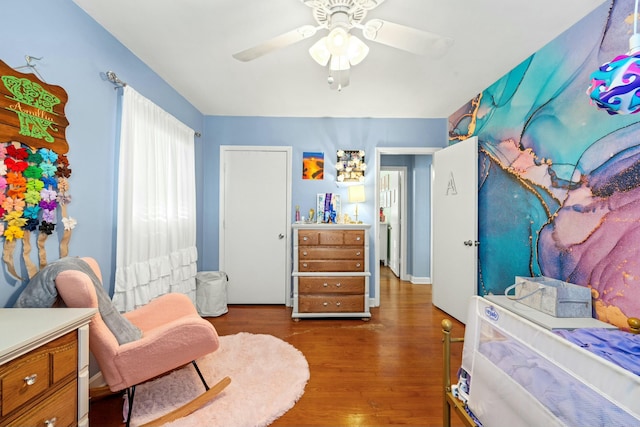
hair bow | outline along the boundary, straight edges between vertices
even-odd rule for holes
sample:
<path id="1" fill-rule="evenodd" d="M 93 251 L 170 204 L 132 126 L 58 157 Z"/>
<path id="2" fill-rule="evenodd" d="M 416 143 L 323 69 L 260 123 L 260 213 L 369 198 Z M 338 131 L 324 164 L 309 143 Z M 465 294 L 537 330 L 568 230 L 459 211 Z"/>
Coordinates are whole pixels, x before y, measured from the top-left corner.
<path id="1" fill-rule="evenodd" d="M 42 200 L 39 202 L 39 206 L 43 209 L 52 211 L 56 209 L 57 205 L 57 204 L 56 200 L 52 200 L 48 201 L 46 200 Z"/>
<path id="2" fill-rule="evenodd" d="M 77 221 L 72 217 L 63 217 L 62 220 L 64 227 L 65 230 L 70 230 L 74 229 L 77 223 Z"/>
<path id="3" fill-rule="evenodd" d="M 57 193 L 56 191 L 51 189 L 43 188 L 40 192 L 41 199 L 45 201 L 48 201 L 55 200 Z"/>
<path id="4" fill-rule="evenodd" d="M 66 178 L 70 177 L 72 171 L 68 166 L 64 165 L 59 165 L 55 174 L 58 177 L 66 177 Z"/>
<path id="5" fill-rule="evenodd" d="M 6 147 L 6 154 L 17 159 L 21 160 L 25 160 L 28 156 L 28 154 L 26 148 L 17 148 L 15 145 L 11 144 Z"/>
<path id="6" fill-rule="evenodd" d="M 52 233 L 55 228 L 55 224 L 43 220 L 39 226 L 39 230 L 43 233 L 47 234 L 48 235 L 52 234 Z"/>
<path id="7" fill-rule="evenodd" d="M 6 176 L 6 180 L 7 184 L 18 186 L 21 186 L 26 185 L 26 178 L 25 178 L 20 174 L 13 172 L 9 172 Z"/>
<path id="8" fill-rule="evenodd" d="M 10 225 L 10 226 L 5 229 L 3 233 L 4 236 L 7 241 L 11 241 L 15 238 L 16 239 L 22 239 L 24 235 L 24 231 L 19 227 Z"/>
<path id="9" fill-rule="evenodd" d="M 31 165 L 27 167 L 23 173 L 23 176 L 26 178 L 39 179 L 42 175 L 43 171 L 40 167 L 33 165 Z"/>
<path id="10" fill-rule="evenodd" d="M 58 204 L 63 205 L 71 203 L 71 199 L 72 199 L 71 195 L 67 193 L 60 193 L 60 191 L 57 195 L 56 199 L 58 203 Z"/>
<path id="11" fill-rule="evenodd" d="M 38 228 L 39 220 L 36 218 L 29 218 L 25 224 L 23 228 L 26 230 L 33 232 L 34 231 Z"/>
<path id="12" fill-rule="evenodd" d="M 43 186 L 49 188 L 57 189 L 58 184 L 57 180 L 53 177 L 47 177 L 43 176 L 41 179 L 42 183 L 43 181 Z"/>
<path id="13" fill-rule="evenodd" d="M 0 158 L 4 158 L 6 156 L 7 150 L 6 152 L 7 146 L 4 144 L 0 144 Z"/>
<path id="14" fill-rule="evenodd" d="M 31 219 L 37 219 L 39 213 L 41 208 L 38 206 L 27 206 L 23 212 L 23 217 Z"/>
<path id="15" fill-rule="evenodd" d="M 50 163 L 44 163 L 44 162 L 40 164 L 40 167 L 42 171 L 42 175 L 44 176 L 51 177 L 55 176 L 55 175 L 57 168 L 54 164 Z"/>
<path id="16" fill-rule="evenodd" d="M 29 153 L 27 160 L 30 163 L 38 164 L 42 162 L 43 160 L 41 155 L 38 151 L 34 151 L 34 152 Z"/>
<path id="17" fill-rule="evenodd" d="M 42 157 L 44 163 L 48 161 L 52 163 L 55 163 L 58 158 L 58 155 L 53 151 L 49 149 L 43 148 L 39 149 L 39 153 Z"/>
<path id="18" fill-rule="evenodd" d="M 18 172 L 22 172 L 28 167 L 28 163 L 24 161 L 18 160 L 13 159 L 13 158 L 8 157 L 4 159 L 4 163 L 6 166 L 8 170 L 10 170 Z"/>
<path id="19" fill-rule="evenodd" d="M 13 211 L 8 213 L 3 216 L 3 219 L 8 225 L 13 226 L 22 227 L 26 222 L 28 220 L 22 217 L 22 212 L 20 211 Z"/>
<path id="20" fill-rule="evenodd" d="M 14 211 L 18 211 L 22 212 L 25 206 L 25 201 L 19 198 L 15 199 L 11 197 L 8 197 L 3 201 L 2 206 L 6 211 L 10 212 Z"/>
<path id="21" fill-rule="evenodd" d="M 55 210 L 51 210 L 45 209 L 42 212 L 42 220 L 46 222 L 53 223 L 55 222 L 56 218 L 56 214 Z"/>
<path id="22" fill-rule="evenodd" d="M 34 205 L 39 203 L 41 199 L 40 192 L 39 192 L 35 190 L 28 189 L 30 190 L 27 190 L 24 196 L 24 199 L 26 203 L 34 204 Z"/>
<path id="23" fill-rule="evenodd" d="M 15 199 L 24 199 L 24 197 L 26 189 L 26 185 L 12 185 L 8 191 L 7 190 L 7 195 L 14 198 Z"/>
<path id="24" fill-rule="evenodd" d="M 44 187 L 44 183 L 39 179 L 29 179 L 27 182 L 26 186 L 28 191 L 36 191 L 39 193 Z"/>
<path id="25" fill-rule="evenodd" d="M 61 178 L 58 178 L 58 192 L 63 193 L 67 193 L 69 190 L 69 184 L 67 179 L 63 177 L 59 177 Z"/>

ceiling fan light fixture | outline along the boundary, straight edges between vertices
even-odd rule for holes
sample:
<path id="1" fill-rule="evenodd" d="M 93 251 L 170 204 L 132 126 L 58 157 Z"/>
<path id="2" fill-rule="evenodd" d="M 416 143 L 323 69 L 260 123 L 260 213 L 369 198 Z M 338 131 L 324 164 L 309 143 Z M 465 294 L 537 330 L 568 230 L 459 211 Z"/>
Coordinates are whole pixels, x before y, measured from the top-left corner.
<path id="1" fill-rule="evenodd" d="M 337 55 L 333 55 L 331 56 L 330 65 L 330 70 L 335 71 L 341 71 L 350 69 L 350 63 L 349 58 L 345 55 L 335 56 Z"/>
<path id="2" fill-rule="evenodd" d="M 331 53 L 327 47 L 326 43 L 327 37 L 323 37 L 312 45 L 309 49 L 309 54 L 317 63 L 323 67 L 327 65 L 331 57 Z"/>
<path id="3" fill-rule="evenodd" d="M 351 65 L 353 66 L 357 65 L 365 59 L 369 52 L 369 47 L 361 40 L 355 36 L 351 36 L 349 41 L 349 45 L 347 51 L 347 56 Z"/>
<path id="4" fill-rule="evenodd" d="M 326 45 L 331 54 L 339 56 L 341 55 L 345 55 L 349 47 L 350 35 L 344 28 L 339 26 L 331 30 L 326 39 Z"/>

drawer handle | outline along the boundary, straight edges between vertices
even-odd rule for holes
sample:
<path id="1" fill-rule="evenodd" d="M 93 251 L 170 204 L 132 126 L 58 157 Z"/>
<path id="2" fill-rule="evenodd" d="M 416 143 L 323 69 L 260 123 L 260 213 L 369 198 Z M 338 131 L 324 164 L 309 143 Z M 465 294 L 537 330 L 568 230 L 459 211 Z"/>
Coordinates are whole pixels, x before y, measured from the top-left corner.
<path id="1" fill-rule="evenodd" d="M 336 306 L 339 306 L 337 307 L 341 306 L 341 303 L 340 302 L 336 302 Z"/>
<path id="2" fill-rule="evenodd" d="M 341 283 L 339 281 L 337 284 L 336 282 L 336 287 L 339 287 L 337 288 L 341 287 Z"/>
<path id="3" fill-rule="evenodd" d="M 360 256 L 361 254 L 361 253 L 359 250 L 357 253 L 356 251 L 356 256 Z"/>
<path id="4" fill-rule="evenodd" d="M 52 418 L 52 419 L 44 421 L 45 427 L 55 427 L 55 423 L 57 422 L 57 418 L 55 417 Z"/>
<path id="5" fill-rule="evenodd" d="M 308 267 L 308 264 L 307 263 L 303 263 L 303 267 L 306 268 Z"/>
<path id="6" fill-rule="evenodd" d="M 358 241 L 362 240 L 361 239 L 361 237 L 359 236 L 355 239 Z"/>
<path id="7" fill-rule="evenodd" d="M 307 256 L 309 254 L 305 251 L 303 251 L 303 256 Z"/>
<path id="8" fill-rule="evenodd" d="M 362 264 L 358 263 L 357 262 L 356 267 L 360 268 L 358 267 L 361 267 L 361 265 Z"/>
<path id="9" fill-rule="evenodd" d="M 325 307 L 329 305 L 329 303 L 328 302 L 324 302 L 323 305 L 324 307 L 325 305 Z"/>
<path id="10" fill-rule="evenodd" d="M 33 374 L 24 378 L 24 380 L 27 386 L 30 386 L 36 383 L 37 378 L 37 374 Z"/>
<path id="11" fill-rule="evenodd" d="M 307 241 L 308 239 L 309 238 L 305 236 L 304 238 L 303 236 L 303 241 Z"/>
<path id="12" fill-rule="evenodd" d="M 323 285 L 323 287 L 328 287 L 328 283 L 325 282 Z"/>

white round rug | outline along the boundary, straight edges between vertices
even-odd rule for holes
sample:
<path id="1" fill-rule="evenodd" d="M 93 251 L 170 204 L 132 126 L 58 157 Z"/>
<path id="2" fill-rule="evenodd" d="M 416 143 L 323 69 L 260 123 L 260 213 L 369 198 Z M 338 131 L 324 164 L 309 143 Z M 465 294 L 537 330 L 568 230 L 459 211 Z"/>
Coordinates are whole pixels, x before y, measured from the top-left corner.
<path id="1" fill-rule="evenodd" d="M 271 335 L 242 333 L 220 337 L 220 346 L 218 350 L 196 361 L 210 387 L 226 376 L 231 377 L 231 383 L 212 401 L 186 417 L 167 423 L 166 427 L 189 427 L 214 426 L 225 427 L 267 426 L 291 408 L 302 395 L 310 376 L 308 362 L 302 353 L 290 344 Z M 190 401 L 206 391 L 193 366 L 189 364 L 181 369 L 151 382 L 136 387 L 131 425 L 138 426 L 151 421 Z"/>

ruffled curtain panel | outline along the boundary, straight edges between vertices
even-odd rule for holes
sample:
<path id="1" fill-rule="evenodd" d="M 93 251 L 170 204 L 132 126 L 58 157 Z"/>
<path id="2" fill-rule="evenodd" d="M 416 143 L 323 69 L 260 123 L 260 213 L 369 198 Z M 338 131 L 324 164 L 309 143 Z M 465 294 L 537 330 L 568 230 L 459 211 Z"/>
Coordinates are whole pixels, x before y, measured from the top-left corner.
<path id="1" fill-rule="evenodd" d="M 123 89 L 118 184 L 117 245 L 115 284 L 113 301 L 120 312 L 130 311 L 145 304 L 154 298 L 169 292 L 179 292 L 187 295 L 195 302 L 195 278 L 197 269 L 194 131 L 128 86 Z"/>

